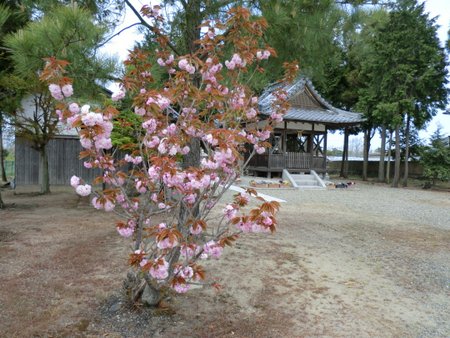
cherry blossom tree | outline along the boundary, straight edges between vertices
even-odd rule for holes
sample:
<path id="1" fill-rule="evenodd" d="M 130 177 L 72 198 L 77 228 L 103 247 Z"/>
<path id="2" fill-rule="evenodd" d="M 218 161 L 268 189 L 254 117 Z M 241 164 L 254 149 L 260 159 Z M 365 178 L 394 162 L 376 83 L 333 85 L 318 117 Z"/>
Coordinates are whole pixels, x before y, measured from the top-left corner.
<path id="1" fill-rule="evenodd" d="M 115 224 L 118 233 L 134 242 L 129 261 L 140 284 L 132 291 L 131 298 L 136 301 L 143 293 L 151 295 L 150 306 L 160 302 L 161 290 L 169 288 L 179 293 L 187 292 L 192 284 L 214 284 L 207 281 L 201 260 L 219 259 L 225 247 L 232 244 L 242 233 L 269 233 L 275 231 L 277 223 L 275 217 L 280 205 L 276 202 L 263 200 L 253 189 L 237 194 L 217 212 L 214 208 L 225 193 L 239 176 L 244 164 L 243 154 L 263 153 L 271 145 L 267 142 L 274 122 L 280 122 L 288 106 L 282 84 L 295 78 L 298 67 L 294 64 L 286 65 L 286 75 L 275 94 L 273 113 L 263 121 L 258 110 L 258 100 L 243 80 L 251 77 L 250 72 L 263 71 L 264 62 L 275 52 L 261 40 L 266 23 L 261 19 L 251 21 L 249 11 L 242 8 L 232 9 L 224 23 L 208 21 L 202 24 L 202 35 L 195 53 L 176 57 L 170 53 L 167 37 L 162 30 L 163 20 L 159 13 L 159 7 L 143 6 L 141 14 L 151 20 L 159 47 L 154 58 L 139 49 L 132 50 L 126 63 L 127 72 L 121 84 L 121 90 L 112 95 L 113 105 L 100 109 L 94 109 L 88 105 L 81 106 L 71 100 L 71 79 L 64 74 L 67 62 L 49 58 L 41 78 L 49 83 L 50 94 L 58 101 L 56 113 L 62 121 L 79 131 L 81 145 L 85 149 L 81 153 L 86 168 L 101 168 L 104 174 L 92 184 L 104 184 L 106 188 L 98 191 L 78 177 L 72 177 L 71 184 L 80 196 L 92 196 L 92 205 L 97 209 L 114 213 L 122 219 Z M 124 156 L 116 156 L 112 150 L 111 134 L 114 119 L 119 113 L 113 104 L 127 95 L 133 98 L 133 110 L 141 122 L 135 131 L 135 142 L 121 146 Z M 186 166 L 180 162 L 181 158 L 191 152 L 189 145 L 193 139 L 200 140 L 205 155 L 199 167 Z M 157 89 L 152 79 L 150 59 L 157 59 L 157 67 L 163 67 L 169 79 Z M 259 203 L 249 205 L 249 200 L 253 195 Z M 164 222 L 155 221 L 157 215 L 163 215 Z"/>

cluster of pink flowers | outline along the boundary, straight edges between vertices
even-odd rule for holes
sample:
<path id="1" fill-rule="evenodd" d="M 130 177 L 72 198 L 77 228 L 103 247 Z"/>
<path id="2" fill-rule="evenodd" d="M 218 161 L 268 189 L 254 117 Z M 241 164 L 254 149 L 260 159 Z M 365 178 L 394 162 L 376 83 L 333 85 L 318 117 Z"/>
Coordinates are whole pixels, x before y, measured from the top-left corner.
<path id="1" fill-rule="evenodd" d="M 186 59 L 181 59 L 178 63 L 178 67 L 182 70 L 183 70 L 189 73 L 190 74 L 194 74 L 196 69 L 195 70 L 195 66 L 191 65 Z"/>
<path id="2" fill-rule="evenodd" d="M 114 101 L 119 101 L 125 98 L 126 93 L 124 89 L 121 89 L 115 92 L 111 95 L 111 99 Z"/>
<path id="3" fill-rule="evenodd" d="M 191 244 L 189 245 L 183 244 L 180 249 L 180 253 L 183 258 L 186 259 L 190 260 L 190 259 L 194 258 L 194 256 L 198 254 L 200 250 L 199 251 L 199 247 L 195 244 Z"/>
<path id="4" fill-rule="evenodd" d="M 240 230 L 245 233 L 268 233 L 271 231 L 268 227 L 253 221 L 248 220 L 246 221 L 241 221 L 235 225 Z"/>
<path id="5" fill-rule="evenodd" d="M 98 197 L 93 197 L 92 201 L 91 201 L 93 206 L 98 210 L 100 210 L 102 209 L 108 212 L 110 212 L 115 209 L 115 204 L 111 201 L 107 199 L 103 204 Z"/>
<path id="6" fill-rule="evenodd" d="M 146 102 L 147 105 L 156 104 L 162 111 L 170 106 L 170 102 L 169 98 L 166 97 L 159 94 L 155 97 L 149 97 Z"/>
<path id="7" fill-rule="evenodd" d="M 161 58 L 159 58 L 158 57 L 157 62 L 161 67 L 168 66 L 172 65 L 174 61 L 174 57 L 172 54 L 165 60 Z"/>
<path id="8" fill-rule="evenodd" d="M 174 270 L 174 274 L 180 276 L 186 280 L 187 280 L 191 279 L 194 275 L 194 269 L 193 271 L 192 267 L 188 266 L 182 267 L 184 266 L 176 266 Z"/>
<path id="9" fill-rule="evenodd" d="M 176 283 L 171 287 L 178 293 L 185 293 L 190 290 L 190 285 L 186 283 Z"/>
<path id="10" fill-rule="evenodd" d="M 274 113 L 271 114 L 270 117 L 273 121 L 278 122 L 282 122 L 283 120 L 283 115 L 279 113 L 274 112 Z"/>
<path id="11" fill-rule="evenodd" d="M 84 184 L 86 185 L 80 185 L 76 187 L 76 193 L 80 195 L 81 196 L 89 196 L 91 193 L 91 186 L 88 184 Z"/>
<path id="12" fill-rule="evenodd" d="M 160 249 L 170 249 L 175 247 L 179 244 L 177 239 L 172 239 L 168 236 L 169 237 L 166 237 L 160 241 L 157 242 L 157 247 Z"/>
<path id="13" fill-rule="evenodd" d="M 256 54 L 257 59 L 260 60 L 265 60 L 269 58 L 271 54 L 270 51 L 266 50 L 262 51 L 258 51 Z"/>
<path id="14" fill-rule="evenodd" d="M 216 242 L 212 240 L 203 245 L 203 250 L 202 257 L 200 257 L 204 259 L 210 257 L 217 259 L 221 256 L 223 251 L 223 247 Z"/>
<path id="15" fill-rule="evenodd" d="M 136 165 L 140 164 L 143 160 L 141 156 L 135 156 L 135 157 L 128 154 L 126 154 L 124 158 L 125 161 L 131 163 L 132 163 Z"/>
<path id="16" fill-rule="evenodd" d="M 241 58 L 239 54 L 235 53 L 234 55 L 233 53 L 232 59 L 229 61 L 225 61 L 225 65 L 229 70 L 233 70 L 236 68 L 244 68 L 246 65 L 246 61 Z"/>
<path id="17" fill-rule="evenodd" d="M 131 237 L 135 231 L 136 223 L 133 219 L 129 219 L 127 223 L 127 226 L 117 226 L 116 228 L 119 234 L 124 237 L 127 238 Z"/>
<path id="18" fill-rule="evenodd" d="M 73 95 L 73 88 L 71 84 L 67 84 L 62 86 L 62 87 L 56 84 L 50 84 L 49 86 L 49 90 L 52 97 L 57 100 L 60 101 Z"/>
<path id="19" fill-rule="evenodd" d="M 92 188 L 89 184 L 81 184 L 81 179 L 75 175 L 71 177 L 70 183 L 73 188 L 75 188 L 77 194 L 81 196 L 88 196 L 91 194 Z"/>
<path id="20" fill-rule="evenodd" d="M 81 120 L 85 125 L 91 127 L 93 126 L 102 124 L 104 122 L 102 114 L 98 113 L 90 112 L 87 113 L 82 115 Z"/>
<path id="21" fill-rule="evenodd" d="M 169 275 L 169 263 L 162 257 L 161 257 L 154 260 L 152 265 L 150 269 L 149 270 L 149 274 L 154 278 L 158 280 L 162 280 L 166 279 Z M 141 266 L 143 266 L 147 263 L 144 259 L 141 263 Z"/>
<path id="22" fill-rule="evenodd" d="M 220 73 L 223 67 L 221 63 L 214 63 L 212 59 L 208 58 L 206 61 L 206 65 L 209 67 L 205 70 L 202 70 L 202 80 L 216 86 L 218 85 L 218 80 L 217 82 L 216 74 Z"/>
<path id="23" fill-rule="evenodd" d="M 236 217 L 238 210 L 236 205 L 234 204 L 227 204 L 225 208 L 224 207 L 223 212 L 227 220 L 231 220 L 235 217 Z"/>

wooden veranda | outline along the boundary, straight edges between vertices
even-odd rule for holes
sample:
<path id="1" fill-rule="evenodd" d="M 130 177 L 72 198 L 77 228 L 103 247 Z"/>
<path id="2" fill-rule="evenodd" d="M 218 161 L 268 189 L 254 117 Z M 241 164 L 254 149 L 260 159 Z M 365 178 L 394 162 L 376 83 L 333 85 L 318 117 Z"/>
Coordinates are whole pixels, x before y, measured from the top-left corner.
<path id="1" fill-rule="evenodd" d="M 345 129 L 347 133 L 349 127 L 355 126 L 361 123 L 363 119 L 361 114 L 346 111 L 335 108 L 321 97 L 307 79 L 301 78 L 285 87 L 291 107 L 284 117 L 284 121 L 277 124 L 271 137 L 272 148 L 268 149 L 265 154 L 256 154 L 249 160 L 248 170 L 257 174 L 264 174 L 270 177 L 274 173 L 279 173 L 286 169 L 292 173 L 315 171 L 319 173 L 327 173 L 327 130 Z M 266 115 L 270 115 L 273 98 L 272 92 L 282 84 L 276 84 L 266 90 L 260 98 L 259 105 L 261 112 Z"/>

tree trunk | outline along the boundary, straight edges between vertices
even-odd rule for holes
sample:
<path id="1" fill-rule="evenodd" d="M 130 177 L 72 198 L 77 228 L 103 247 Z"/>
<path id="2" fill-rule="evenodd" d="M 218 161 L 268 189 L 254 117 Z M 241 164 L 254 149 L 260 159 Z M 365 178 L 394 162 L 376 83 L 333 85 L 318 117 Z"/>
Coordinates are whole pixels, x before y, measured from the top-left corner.
<path id="1" fill-rule="evenodd" d="M 384 182 L 385 180 L 385 158 L 386 138 L 386 126 L 383 125 L 381 131 L 381 138 L 380 155 L 378 173 L 378 181 L 380 182 Z"/>
<path id="2" fill-rule="evenodd" d="M 4 162 L 4 150 L 3 146 L 2 127 L 2 121 L 0 118 L 0 164 L 1 174 L 1 178 L 3 182 L 6 182 L 7 180 Z"/>
<path id="3" fill-rule="evenodd" d="M 408 182 L 408 174 L 409 167 L 408 169 L 409 161 L 408 163 L 409 158 L 410 138 L 410 130 L 411 118 L 409 114 L 407 114 L 406 126 L 405 133 L 405 145 L 404 174 L 402 183 L 403 187 L 406 187 Z"/>
<path id="4" fill-rule="evenodd" d="M 391 162 L 392 154 L 391 150 L 392 140 L 392 131 L 389 131 L 389 138 L 388 147 L 387 162 L 386 179 L 386 183 L 389 184 L 390 182 Z"/>
<path id="5" fill-rule="evenodd" d="M 4 204 L 1 194 L 1 190 L 0 193 L 0 209 L 3 209 L 4 208 Z"/>
<path id="6" fill-rule="evenodd" d="M 200 38 L 201 28 L 200 26 L 203 18 L 201 10 L 201 1 L 197 0 L 191 0 L 186 2 L 186 5 L 184 5 L 185 15 L 185 26 L 184 37 L 186 49 L 188 54 L 194 54 L 198 47 L 198 45 L 194 43 Z"/>
<path id="7" fill-rule="evenodd" d="M 49 175 L 48 160 L 47 153 L 44 145 L 43 147 L 39 149 L 39 176 L 40 190 L 41 194 L 46 194 L 50 193 Z"/>
<path id="8" fill-rule="evenodd" d="M 144 275 L 144 277 L 133 271 L 128 272 L 126 279 L 123 282 L 123 288 L 130 302 L 134 304 L 140 300 L 144 305 L 149 306 L 156 306 L 160 301 L 162 297 L 160 290 L 154 287 L 148 275 Z"/>
<path id="9" fill-rule="evenodd" d="M 370 132 L 371 128 L 368 129 L 364 131 L 364 136 L 363 161 L 363 170 L 362 177 L 363 181 L 367 181 L 368 177 L 367 170 L 368 172 L 368 161 L 370 146 Z"/>
<path id="10" fill-rule="evenodd" d="M 400 176 L 400 127 L 398 124 L 395 129 L 395 158 L 394 175 L 392 185 L 392 187 L 398 188 Z"/>
<path id="11" fill-rule="evenodd" d="M 161 292 L 150 284 L 146 282 L 145 287 L 142 293 L 141 300 L 143 304 L 149 306 L 154 307 L 154 306 L 158 305 L 161 300 Z"/>
<path id="12" fill-rule="evenodd" d="M 342 157 L 341 168 L 340 177 L 347 178 L 348 176 L 348 154 L 349 136 L 349 132 L 347 128 L 345 129 L 344 138 L 344 145 Z"/>

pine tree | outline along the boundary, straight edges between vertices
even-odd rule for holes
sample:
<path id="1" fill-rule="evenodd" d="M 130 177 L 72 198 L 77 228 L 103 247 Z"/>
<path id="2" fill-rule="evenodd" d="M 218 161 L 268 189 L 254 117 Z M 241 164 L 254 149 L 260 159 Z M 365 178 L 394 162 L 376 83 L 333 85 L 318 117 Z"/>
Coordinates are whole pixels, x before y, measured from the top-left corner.
<path id="1" fill-rule="evenodd" d="M 68 68 L 69 73 L 76 81 L 75 90 L 87 99 L 96 97 L 100 91 L 97 81 L 105 81 L 111 78 L 111 72 L 115 69 L 113 60 L 97 57 L 96 48 L 105 33 L 105 28 L 95 24 L 89 12 L 76 6 L 57 6 L 50 12 L 45 14 L 42 19 L 31 23 L 17 33 L 12 34 L 5 38 L 5 44 L 11 49 L 11 58 L 13 62 L 15 75 L 20 81 L 11 81 L 8 87 L 13 88 L 23 96 L 27 95 L 31 97 L 35 108 L 31 115 L 27 115 L 19 110 L 16 111 L 15 120 L 17 135 L 29 140 L 33 148 L 39 152 L 40 158 L 40 168 L 39 173 L 41 189 L 41 193 L 49 193 L 48 163 L 46 149 L 47 144 L 57 132 L 58 118 L 53 109 L 47 87 L 39 81 L 39 72 L 44 68 L 44 58 L 51 57 L 68 60 L 70 64 Z"/>

